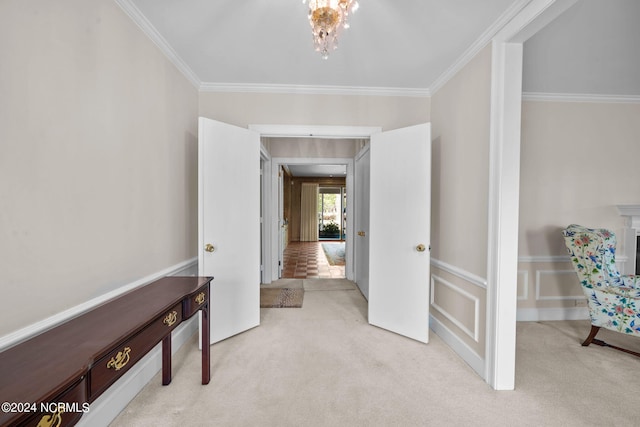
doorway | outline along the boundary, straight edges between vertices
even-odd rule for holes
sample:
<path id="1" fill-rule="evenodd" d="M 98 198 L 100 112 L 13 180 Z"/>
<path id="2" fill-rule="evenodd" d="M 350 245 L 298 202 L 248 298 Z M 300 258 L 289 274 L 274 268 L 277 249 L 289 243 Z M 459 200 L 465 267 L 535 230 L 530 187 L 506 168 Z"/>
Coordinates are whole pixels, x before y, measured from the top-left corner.
<path id="1" fill-rule="evenodd" d="M 318 199 L 317 210 L 319 234 L 319 240 L 332 241 L 344 241 L 346 237 L 346 208 L 347 202 L 346 185 L 337 185 L 335 186 L 319 186 L 318 191 Z"/>
<path id="2" fill-rule="evenodd" d="M 263 241 L 277 251 L 281 224 L 278 220 L 278 209 L 273 209 L 281 182 L 278 171 L 283 164 L 346 164 L 346 186 L 348 194 L 354 194 L 354 156 L 345 157 L 311 158 L 305 152 L 301 157 L 287 158 L 271 157 L 263 163 L 267 175 L 263 183 L 271 182 L 271 191 L 265 191 L 263 199 L 266 214 L 260 219 L 259 165 L 261 140 L 265 140 L 264 127 L 259 130 L 251 126 L 249 130 L 201 117 L 199 126 L 199 274 L 217 277 L 219 286 L 215 287 L 217 307 L 216 329 L 222 331 L 215 342 L 259 325 L 259 290 L 256 286 L 259 270 L 251 267 L 260 265 L 260 223 L 265 224 Z M 429 243 L 429 205 L 430 123 L 370 134 L 370 143 L 364 148 L 371 153 L 370 172 L 370 223 L 377 240 L 369 239 L 369 270 L 370 285 L 368 315 L 371 324 L 422 342 L 428 342 L 428 289 L 429 255 L 424 244 L 415 245 L 415 239 Z M 353 280 L 353 263 L 354 207 L 349 202 L 346 207 L 346 279 Z M 238 182 L 248 183 L 246 190 L 238 185 L 227 186 L 229 165 L 247 165 Z M 237 201 L 237 210 L 219 209 L 219 201 L 227 199 L 230 192 Z M 389 196 L 389 188 L 404 189 L 397 192 L 402 198 L 401 203 Z M 388 218 L 396 218 L 398 223 L 405 225 L 404 229 L 389 226 Z M 229 225 L 229 221 L 238 219 L 241 213 L 249 216 L 240 223 Z M 255 248 L 245 258 L 247 244 L 243 241 L 248 239 Z M 237 239 L 238 229 L 244 230 L 245 239 Z M 369 230 L 360 230 L 358 236 L 369 236 Z M 415 183 L 409 196 L 407 182 Z M 250 274 L 239 282 L 239 272 Z M 389 269 L 388 254 L 394 255 Z M 223 215 L 226 220 L 216 219 L 215 214 Z M 395 166 L 403 163 L 402 174 Z M 402 204 L 403 210 L 395 209 Z"/>
<path id="3" fill-rule="evenodd" d="M 317 163 L 316 159 L 306 158 L 284 163 L 277 159 L 272 160 L 273 166 L 277 170 L 278 180 L 278 211 L 277 215 L 279 227 L 278 278 L 305 278 L 342 279 L 347 278 L 346 270 L 353 270 L 348 265 L 351 259 L 347 260 L 349 203 L 347 197 L 347 180 L 351 186 L 349 175 L 353 159 L 324 159 L 325 163 Z"/>

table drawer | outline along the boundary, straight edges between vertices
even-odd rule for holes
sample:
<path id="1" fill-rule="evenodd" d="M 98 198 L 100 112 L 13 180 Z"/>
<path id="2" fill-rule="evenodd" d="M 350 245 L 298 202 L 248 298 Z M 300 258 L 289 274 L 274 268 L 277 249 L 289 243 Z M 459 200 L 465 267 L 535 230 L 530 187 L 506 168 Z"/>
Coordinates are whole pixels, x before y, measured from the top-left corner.
<path id="1" fill-rule="evenodd" d="M 209 284 L 201 288 L 196 292 L 188 297 L 184 299 L 183 314 L 183 318 L 186 319 L 190 317 L 200 309 L 202 305 L 209 301 Z"/>
<path id="2" fill-rule="evenodd" d="M 182 320 L 182 305 L 180 302 L 151 323 L 140 332 L 98 360 L 90 369 L 90 388 L 89 399 L 92 403 L 101 393 L 118 379 L 174 329 Z"/>
<path id="3" fill-rule="evenodd" d="M 81 380 L 50 402 L 42 404 L 38 404 L 38 410 L 43 409 L 39 411 L 24 424 L 20 423 L 15 425 L 34 427 L 39 426 L 61 426 L 59 427 L 71 426 L 77 423 L 84 413 L 89 411 L 89 406 L 87 398 L 87 393 L 86 380 L 83 376 Z"/>

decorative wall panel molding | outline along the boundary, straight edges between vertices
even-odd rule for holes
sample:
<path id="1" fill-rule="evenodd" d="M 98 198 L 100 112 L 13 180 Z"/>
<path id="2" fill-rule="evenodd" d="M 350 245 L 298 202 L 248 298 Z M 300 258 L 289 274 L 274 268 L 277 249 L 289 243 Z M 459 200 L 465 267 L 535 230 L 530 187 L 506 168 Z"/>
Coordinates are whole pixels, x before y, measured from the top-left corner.
<path id="1" fill-rule="evenodd" d="M 476 275 L 465 270 L 434 258 L 431 258 L 431 264 L 432 266 L 444 271 L 464 280 L 469 283 L 482 288 L 485 289 L 487 288 L 487 279 Z"/>
<path id="2" fill-rule="evenodd" d="M 518 276 L 522 278 L 523 291 L 522 294 L 518 294 L 518 300 L 527 300 L 529 296 L 529 277 L 528 270 L 518 270 Z"/>
<path id="3" fill-rule="evenodd" d="M 572 279 L 575 279 L 575 272 L 572 270 L 536 270 L 535 277 L 535 286 L 536 292 L 535 297 L 536 301 L 549 301 L 572 300 L 580 300 L 584 299 L 584 295 L 580 290 L 580 288 L 575 280 L 571 281 L 568 281 L 566 286 L 573 291 L 578 291 L 580 294 L 568 295 L 545 295 L 543 291 L 545 284 L 544 277 L 551 277 L 556 278 L 559 276 L 571 276 Z"/>
<path id="4" fill-rule="evenodd" d="M 476 342 L 479 342 L 479 327 L 480 305 L 480 299 L 477 297 L 469 293 L 460 287 L 436 275 L 432 275 L 431 280 L 431 306 L 462 331 Z M 437 298 L 436 293 L 437 288 L 436 284 L 440 284 L 455 292 L 465 299 L 467 299 L 473 303 L 474 311 L 473 315 L 474 323 L 471 330 L 457 318 L 443 307 L 439 305 L 435 302 Z"/>

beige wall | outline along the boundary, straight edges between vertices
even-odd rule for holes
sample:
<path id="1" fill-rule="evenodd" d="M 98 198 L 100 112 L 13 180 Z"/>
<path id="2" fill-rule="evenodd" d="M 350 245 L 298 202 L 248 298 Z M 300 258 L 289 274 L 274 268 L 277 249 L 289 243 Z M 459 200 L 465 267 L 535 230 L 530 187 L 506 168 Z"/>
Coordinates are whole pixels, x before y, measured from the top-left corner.
<path id="1" fill-rule="evenodd" d="M 430 118 L 430 105 L 429 98 L 417 97 L 313 95 L 245 93 L 204 92 L 200 94 L 200 115 L 206 117 L 243 127 L 253 124 L 308 125 L 378 126 L 388 130 L 428 122 Z"/>
<path id="2" fill-rule="evenodd" d="M 353 139 L 331 139 L 309 138 L 263 138 L 263 143 L 268 150 L 271 157 L 290 158 L 352 158 L 358 153 L 358 148 L 364 145 L 364 141 Z"/>
<path id="3" fill-rule="evenodd" d="M 640 157 L 640 105 L 617 103 L 539 102 L 523 102 L 521 160 L 519 256 L 519 307 L 574 307 L 583 297 L 570 263 L 548 258 L 567 256 L 560 230 L 572 223 L 612 229 L 620 236 L 624 221 L 617 211 L 617 204 L 640 204 L 640 169 L 637 162 Z M 622 239 L 619 237 L 618 249 L 620 254 Z"/>
<path id="4" fill-rule="evenodd" d="M 486 279 L 487 258 L 489 155 L 489 136 L 491 77 L 491 50 L 489 46 L 484 49 L 432 97 L 433 152 L 432 167 L 432 258 L 436 264 L 432 269 L 432 280 L 434 304 L 431 311 L 434 317 L 441 322 L 480 356 L 484 356 L 486 289 L 476 283 Z M 438 268 L 443 263 L 449 268 Z M 470 280 L 476 276 L 481 280 Z"/>
<path id="5" fill-rule="evenodd" d="M 459 267 L 474 274 L 485 277 L 487 265 L 487 225 L 489 162 L 489 134 L 491 51 L 488 46 L 432 97 L 433 150 L 432 171 L 433 177 L 432 256 L 440 260 Z"/>
<path id="6" fill-rule="evenodd" d="M 197 240 L 197 133 L 198 93 L 112 0 L 5 0 L 0 3 L 0 229 L 0 292 L 3 305 L 1 336 L 195 256 Z"/>

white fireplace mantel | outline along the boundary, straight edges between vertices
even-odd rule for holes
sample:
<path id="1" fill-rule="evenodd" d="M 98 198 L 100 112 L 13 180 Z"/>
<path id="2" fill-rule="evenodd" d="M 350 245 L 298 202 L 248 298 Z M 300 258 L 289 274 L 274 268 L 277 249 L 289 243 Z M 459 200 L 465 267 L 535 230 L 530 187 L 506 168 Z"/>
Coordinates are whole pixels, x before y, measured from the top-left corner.
<path id="1" fill-rule="evenodd" d="M 624 252 L 622 255 L 627 259 L 623 268 L 622 274 L 636 274 L 637 239 L 640 234 L 640 205 L 616 205 L 620 215 L 627 218 L 622 237 Z"/>

